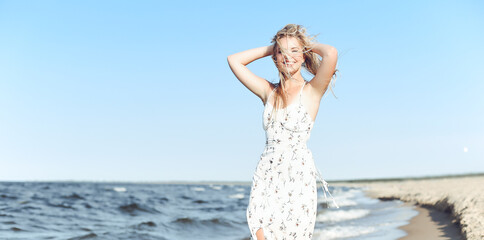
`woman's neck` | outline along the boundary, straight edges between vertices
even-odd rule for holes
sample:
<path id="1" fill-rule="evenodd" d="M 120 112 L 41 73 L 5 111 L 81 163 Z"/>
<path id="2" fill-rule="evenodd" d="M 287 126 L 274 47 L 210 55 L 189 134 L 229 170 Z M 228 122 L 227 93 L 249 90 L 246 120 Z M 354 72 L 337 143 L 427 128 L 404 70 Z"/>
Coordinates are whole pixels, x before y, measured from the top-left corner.
<path id="1" fill-rule="evenodd" d="M 295 74 L 291 76 L 291 78 L 286 81 L 287 84 L 293 86 L 291 85 L 297 84 L 295 85 L 299 85 L 305 82 L 304 78 L 300 75 L 302 74 Z"/>
<path id="2" fill-rule="evenodd" d="M 300 84 L 304 82 L 304 79 L 301 74 L 301 69 L 300 69 L 294 73 L 291 77 L 292 78 L 288 79 L 291 84 L 294 83 Z"/>

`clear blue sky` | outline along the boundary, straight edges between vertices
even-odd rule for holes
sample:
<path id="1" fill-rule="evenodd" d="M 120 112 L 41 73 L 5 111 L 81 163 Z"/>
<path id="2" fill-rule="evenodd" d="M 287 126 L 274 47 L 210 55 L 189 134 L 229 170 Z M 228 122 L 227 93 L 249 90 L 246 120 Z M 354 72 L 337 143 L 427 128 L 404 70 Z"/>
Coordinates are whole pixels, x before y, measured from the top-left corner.
<path id="1" fill-rule="evenodd" d="M 265 137 L 262 125 L 263 103 L 234 77 L 227 64 L 226 57 L 233 53 L 270 44 L 271 37 L 287 23 L 303 24 L 321 42 L 335 46 L 340 53 L 338 67 L 340 72 L 335 88 L 336 100 L 329 91 L 323 99 L 309 143 L 317 165 L 326 180 L 417 176 L 484 172 L 484 3 L 480 1 L 307 1 L 303 2 L 227 1 L 0 1 L 0 180 L 98 180 L 142 181 L 209 180 L 250 181 L 265 144 Z M 270 59 L 265 58 L 248 65 L 255 73 L 271 81 L 277 81 L 277 71 Z"/>

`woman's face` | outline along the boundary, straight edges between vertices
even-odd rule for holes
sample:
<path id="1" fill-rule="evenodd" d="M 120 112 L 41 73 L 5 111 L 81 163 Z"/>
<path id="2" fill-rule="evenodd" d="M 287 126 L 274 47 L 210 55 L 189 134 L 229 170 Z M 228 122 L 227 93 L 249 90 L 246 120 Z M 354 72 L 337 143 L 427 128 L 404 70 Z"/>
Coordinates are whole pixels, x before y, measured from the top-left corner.
<path id="1" fill-rule="evenodd" d="M 275 59 L 277 67 L 280 71 L 288 72 L 292 75 L 300 69 L 302 64 L 304 61 L 303 49 L 298 40 L 294 37 L 284 37 L 279 40 L 280 46 L 276 50 L 276 54 Z"/>

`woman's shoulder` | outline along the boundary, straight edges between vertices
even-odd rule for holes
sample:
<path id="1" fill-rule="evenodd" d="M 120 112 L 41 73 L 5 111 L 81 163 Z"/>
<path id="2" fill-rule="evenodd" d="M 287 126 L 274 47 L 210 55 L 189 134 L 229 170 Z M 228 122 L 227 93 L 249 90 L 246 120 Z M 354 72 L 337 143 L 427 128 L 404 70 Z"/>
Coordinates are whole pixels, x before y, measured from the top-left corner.
<path id="1" fill-rule="evenodd" d="M 271 97 L 279 85 L 279 83 L 273 83 L 269 81 L 266 82 L 268 82 L 270 87 L 266 90 L 265 99 L 263 99 L 263 101 L 264 105 L 265 105 L 268 99 L 271 98 Z"/>

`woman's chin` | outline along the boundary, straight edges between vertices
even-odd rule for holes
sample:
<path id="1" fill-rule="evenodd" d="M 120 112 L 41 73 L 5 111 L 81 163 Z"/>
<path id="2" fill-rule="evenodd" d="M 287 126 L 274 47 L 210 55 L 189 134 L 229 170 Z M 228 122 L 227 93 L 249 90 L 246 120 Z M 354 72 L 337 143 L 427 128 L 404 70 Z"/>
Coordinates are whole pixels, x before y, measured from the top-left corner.
<path id="1" fill-rule="evenodd" d="M 298 69 L 292 68 L 293 67 L 289 67 L 287 68 L 279 69 L 280 72 L 290 73 L 288 74 L 293 75 L 298 72 Z"/>

